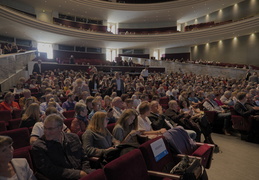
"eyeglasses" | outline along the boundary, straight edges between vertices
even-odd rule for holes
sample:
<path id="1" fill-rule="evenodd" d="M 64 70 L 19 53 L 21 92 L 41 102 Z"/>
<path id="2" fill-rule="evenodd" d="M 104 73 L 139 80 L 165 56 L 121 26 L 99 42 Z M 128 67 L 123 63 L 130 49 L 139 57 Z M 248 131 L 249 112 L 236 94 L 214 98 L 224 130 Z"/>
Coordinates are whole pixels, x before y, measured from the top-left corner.
<path id="1" fill-rule="evenodd" d="M 44 130 L 47 130 L 52 131 L 57 128 L 61 126 L 51 127 L 48 128 L 44 126 Z"/>

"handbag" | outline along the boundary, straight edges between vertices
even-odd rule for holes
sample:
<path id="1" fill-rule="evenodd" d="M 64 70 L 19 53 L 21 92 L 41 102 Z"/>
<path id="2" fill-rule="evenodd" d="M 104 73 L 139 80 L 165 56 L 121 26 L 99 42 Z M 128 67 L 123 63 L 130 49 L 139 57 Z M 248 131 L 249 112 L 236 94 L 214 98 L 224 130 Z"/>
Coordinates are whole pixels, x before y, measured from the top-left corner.
<path id="1" fill-rule="evenodd" d="M 200 162 L 200 160 L 196 158 L 190 158 L 186 155 L 185 155 L 180 162 L 171 169 L 170 173 L 173 174 L 177 174 L 182 176 L 184 178 L 182 179 L 191 180 L 196 180 L 200 178 L 202 174 L 202 168 Z"/>

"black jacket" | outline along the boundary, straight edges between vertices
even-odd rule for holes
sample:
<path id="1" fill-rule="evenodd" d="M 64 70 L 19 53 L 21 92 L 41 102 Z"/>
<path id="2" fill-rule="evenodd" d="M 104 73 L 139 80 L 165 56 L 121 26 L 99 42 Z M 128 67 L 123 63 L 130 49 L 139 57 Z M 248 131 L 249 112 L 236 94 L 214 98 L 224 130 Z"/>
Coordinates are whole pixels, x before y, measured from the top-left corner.
<path id="1" fill-rule="evenodd" d="M 56 141 L 50 141 L 46 140 L 44 136 L 35 142 L 32 147 L 32 153 L 34 162 L 36 167 L 36 171 L 41 174 L 50 179 L 56 180 L 61 179 L 68 179 L 72 180 L 76 179 L 80 179 L 80 169 L 88 173 L 91 171 L 87 158 L 83 151 L 81 142 L 80 142 L 79 138 L 76 134 L 70 133 L 63 133 L 64 137 L 63 145 Z"/>

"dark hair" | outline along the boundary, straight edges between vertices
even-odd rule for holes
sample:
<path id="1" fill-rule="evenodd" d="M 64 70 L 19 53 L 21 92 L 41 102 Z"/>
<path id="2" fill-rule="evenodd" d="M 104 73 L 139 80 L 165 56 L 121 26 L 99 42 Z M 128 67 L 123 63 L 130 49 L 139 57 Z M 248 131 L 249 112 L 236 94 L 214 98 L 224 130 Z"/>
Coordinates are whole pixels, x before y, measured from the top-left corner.
<path id="1" fill-rule="evenodd" d="M 242 100 L 246 97 L 246 93 L 244 92 L 239 92 L 236 97 L 238 100 Z"/>

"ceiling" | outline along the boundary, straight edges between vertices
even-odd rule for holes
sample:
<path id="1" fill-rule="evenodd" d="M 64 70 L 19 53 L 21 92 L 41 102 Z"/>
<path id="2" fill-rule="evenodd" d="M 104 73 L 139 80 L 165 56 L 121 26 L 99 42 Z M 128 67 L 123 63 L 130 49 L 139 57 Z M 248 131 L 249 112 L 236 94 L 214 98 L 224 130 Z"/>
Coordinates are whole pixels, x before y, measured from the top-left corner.
<path id="1" fill-rule="evenodd" d="M 179 24 L 196 18 L 234 4 L 241 1 L 239 0 L 199 0 L 193 1 L 193 5 L 183 6 L 178 8 L 162 9 L 159 7 L 166 3 L 160 3 L 153 7 L 148 7 L 154 10 L 146 11 L 140 11 L 141 8 L 145 9 L 145 7 L 138 7 L 138 11 L 136 9 L 129 11 L 122 10 L 126 4 L 122 4 L 122 7 L 116 7 L 113 3 L 96 0 L 39 0 L 35 1 L 27 0 L 6 0 L 6 2 L 20 5 L 21 4 L 26 4 L 26 6 L 48 11 L 52 11 L 95 19 L 99 19 L 106 20 L 110 22 L 121 23 L 141 23 L 145 22 L 154 23 L 164 21 L 166 19 L 172 21 L 177 21 Z M 0 17 L 0 23 L 5 26 L 0 26 L 0 34 L 26 39 L 33 40 L 37 42 L 42 42 L 58 44 L 66 44 L 89 47 L 118 48 L 153 48 L 164 47 L 162 48 L 176 47 L 194 44 L 193 42 L 188 43 L 184 43 L 180 40 L 173 44 L 169 42 L 158 43 L 158 42 L 122 42 L 98 41 L 82 39 L 70 36 L 67 36 L 41 30 L 19 23 L 11 21 L 5 18 Z M 88 2 L 103 3 L 97 7 L 88 5 Z M 108 3 L 112 6 L 108 8 L 97 8 L 108 4 L 103 4 L 104 3 Z M 186 0 L 178 0 L 173 3 L 184 1 L 188 1 Z M 205 37 L 204 41 L 209 39 Z M 138 6 L 137 4 L 132 6 Z M 111 7 L 115 7 L 112 10 Z M 190 41 L 194 41 L 191 38 Z M 5 0 L 0 1 L 4 2 Z"/>

